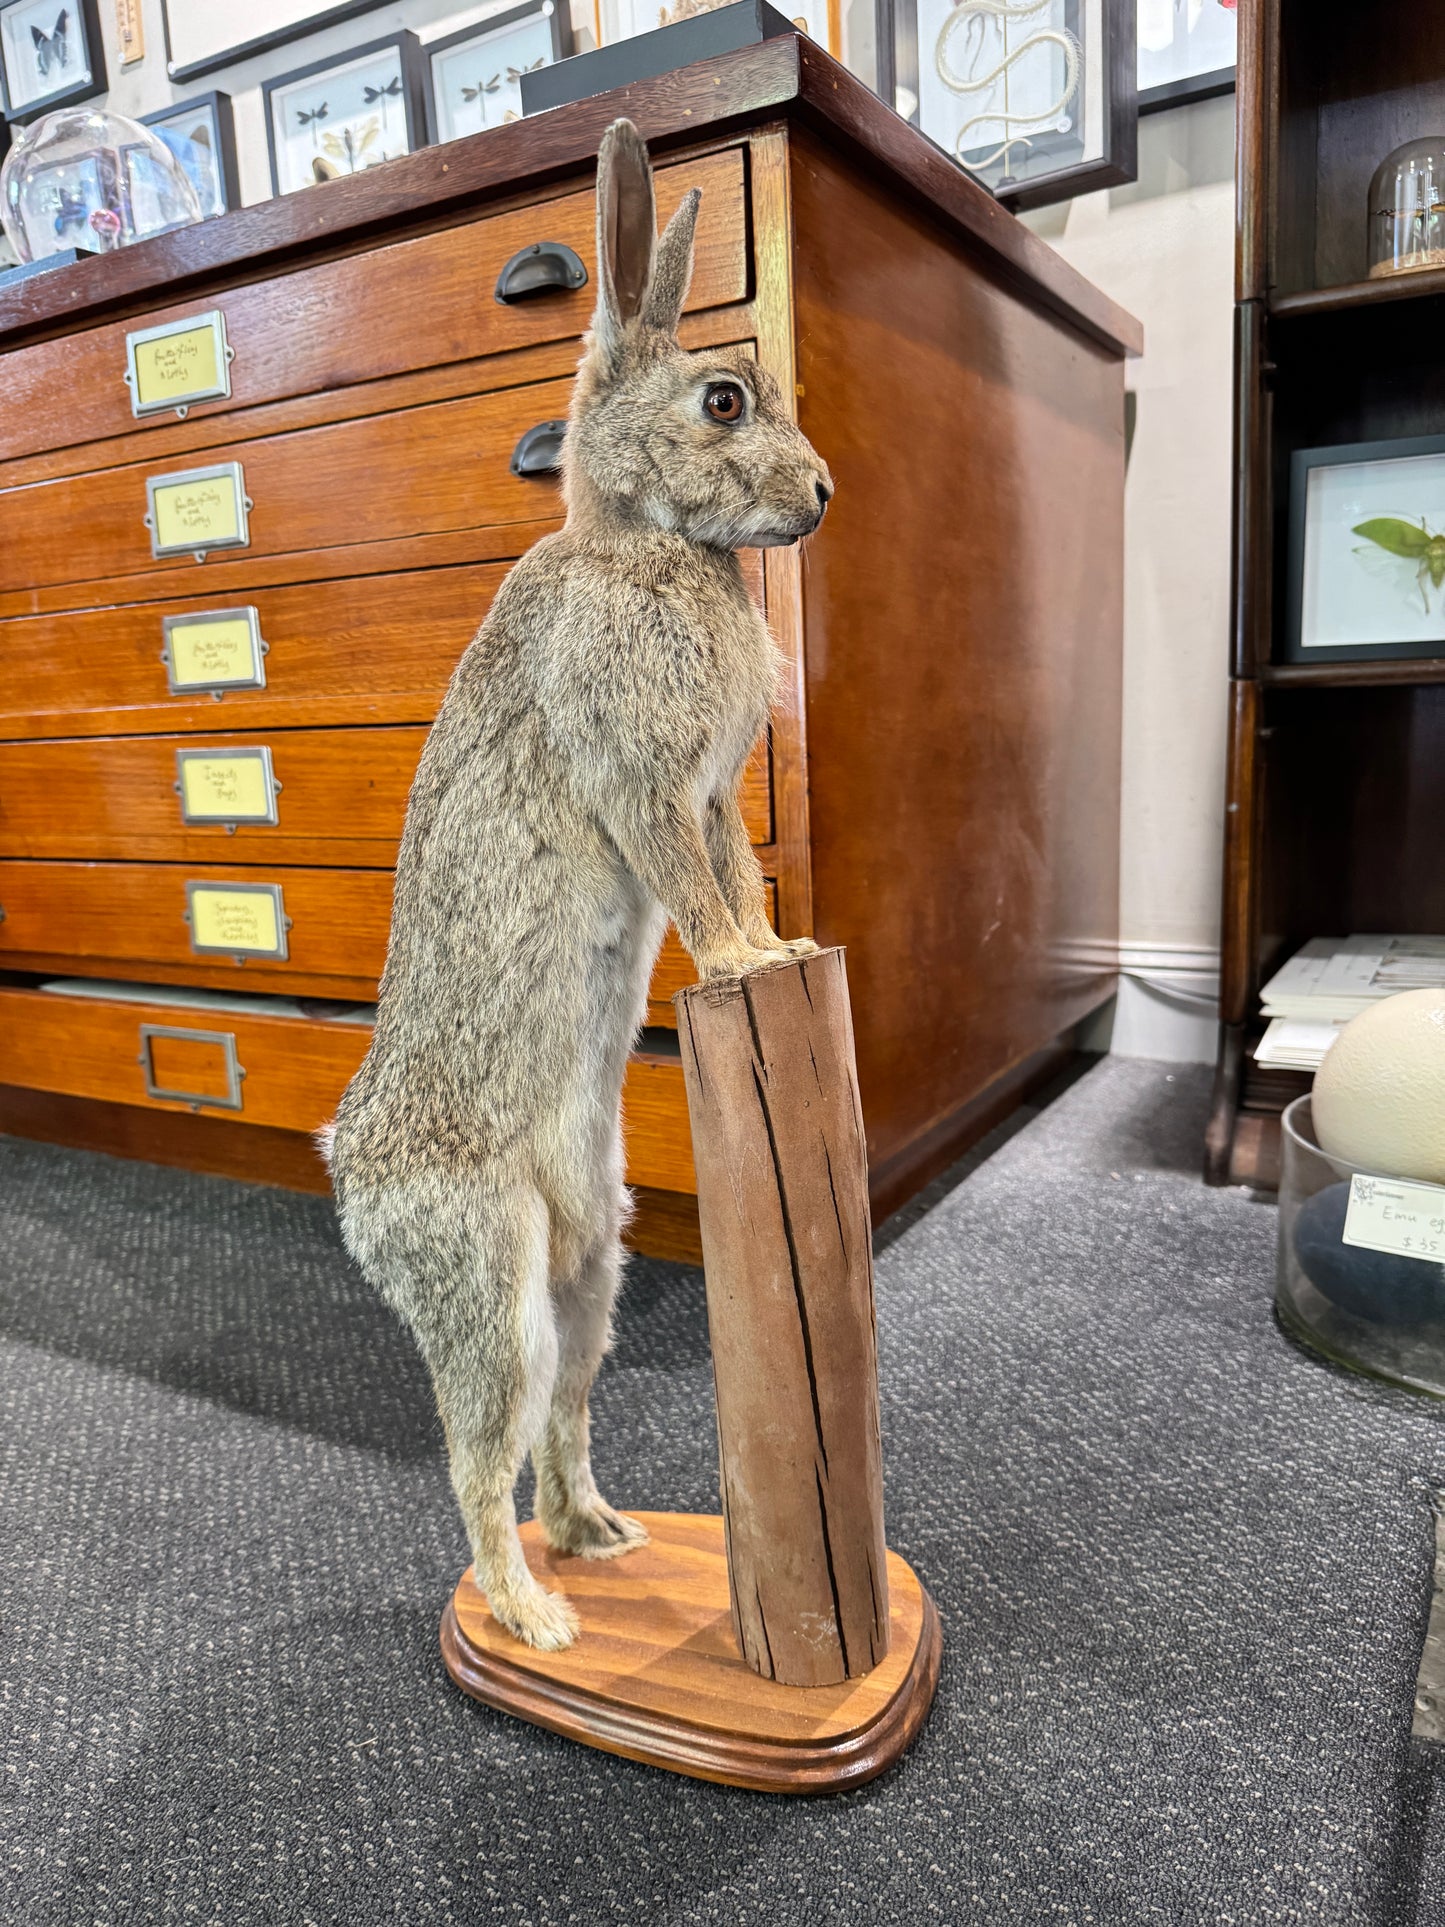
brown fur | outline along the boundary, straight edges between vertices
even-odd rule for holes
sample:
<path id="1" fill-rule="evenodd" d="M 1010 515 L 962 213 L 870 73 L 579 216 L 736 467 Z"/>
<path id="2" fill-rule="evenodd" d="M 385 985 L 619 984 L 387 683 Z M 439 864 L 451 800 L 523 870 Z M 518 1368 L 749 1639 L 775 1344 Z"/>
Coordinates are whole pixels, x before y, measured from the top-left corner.
<path id="1" fill-rule="evenodd" d="M 568 1644 L 576 1628 L 570 1606 L 531 1578 L 517 1537 L 512 1488 L 526 1452 L 535 1455 L 538 1517 L 554 1546 L 594 1557 L 628 1551 L 646 1536 L 598 1495 L 588 1460 L 588 1392 L 609 1339 L 625 1201 L 619 1115 L 623 1073 L 667 914 L 705 977 L 735 975 L 813 946 L 781 943 L 766 925 L 762 880 L 735 802 L 740 770 L 766 718 L 775 679 L 775 649 L 745 589 L 735 547 L 792 541 L 816 527 L 832 484 L 766 375 L 738 352 L 684 354 L 675 334 L 690 275 L 695 191 L 658 242 L 647 152 L 627 121 L 606 134 L 598 166 L 599 303 L 577 383 L 565 448 L 566 525 L 517 562 L 456 672 L 418 765 L 398 862 L 392 930 L 373 1044 L 338 1110 L 330 1152 L 343 1235 L 362 1269 L 411 1327 L 432 1375 L 478 1578 L 498 1619 L 522 1639 L 546 1648 Z M 702 396 L 717 379 L 737 381 L 748 397 L 745 420 L 729 427 L 708 418 Z"/>

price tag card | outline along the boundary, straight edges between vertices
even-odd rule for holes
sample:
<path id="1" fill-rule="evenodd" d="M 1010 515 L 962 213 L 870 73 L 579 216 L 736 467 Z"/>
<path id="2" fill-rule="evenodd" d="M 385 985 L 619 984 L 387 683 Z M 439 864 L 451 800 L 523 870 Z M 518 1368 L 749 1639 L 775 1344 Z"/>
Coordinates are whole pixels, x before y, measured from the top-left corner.
<path id="1" fill-rule="evenodd" d="M 188 881 L 186 887 L 191 944 L 195 953 L 259 956 L 285 960 L 288 954 L 286 919 L 281 886 L 266 884 L 228 884 Z"/>
<path id="2" fill-rule="evenodd" d="M 175 410 L 183 417 L 192 403 L 230 397 L 230 350 L 227 343 L 223 313 L 216 310 L 126 334 L 127 368 L 125 378 L 130 389 L 133 416 L 140 417 Z"/>
<path id="3" fill-rule="evenodd" d="M 171 693 L 177 695 L 237 688 L 265 687 L 264 655 L 266 647 L 260 635 L 258 611 L 252 606 L 164 617 L 162 623 L 165 645 L 161 656 L 166 665 Z"/>
<path id="4" fill-rule="evenodd" d="M 1346 1244 L 1382 1252 L 1445 1263 L 1445 1188 L 1420 1182 L 1386 1179 L 1354 1174 L 1342 1237 Z"/>
<path id="5" fill-rule="evenodd" d="M 277 824 L 277 790 L 268 746 L 232 750 L 186 749 L 176 751 L 178 774 L 176 786 L 181 799 L 182 818 L 188 824 Z"/>
<path id="6" fill-rule="evenodd" d="M 150 477 L 146 483 L 149 510 L 144 520 L 150 532 L 152 552 L 156 558 L 192 553 L 201 560 L 208 551 L 249 545 L 248 512 L 251 505 L 247 497 L 241 464 L 232 462 L 194 470 Z"/>

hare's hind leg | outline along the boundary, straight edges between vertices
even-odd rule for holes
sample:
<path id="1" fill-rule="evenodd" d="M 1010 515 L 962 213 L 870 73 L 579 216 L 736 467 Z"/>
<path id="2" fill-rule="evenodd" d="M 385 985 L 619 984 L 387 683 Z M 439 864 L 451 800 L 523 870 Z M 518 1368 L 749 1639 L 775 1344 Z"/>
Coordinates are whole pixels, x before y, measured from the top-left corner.
<path id="1" fill-rule="evenodd" d="M 517 1530 L 513 1491 L 521 1465 L 546 1421 L 557 1364 L 557 1335 L 549 1291 L 547 1213 L 541 1195 L 525 1188 L 487 1201 L 466 1225 L 468 1269 L 474 1272 L 439 1319 L 413 1319 L 432 1377 L 449 1450 L 451 1477 L 473 1552 L 476 1580 L 497 1620 L 526 1644 L 552 1651 L 569 1645 L 578 1630 L 575 1614 L 563 1595 L 546 1592 L 527 1568 Z"/>
<path id="2" fill-rule="evenodd" d="M 620 1203 L 608 1207 L 606 1229 L 565 1276 L 552 1280 L 558 1339 L 557 1371 L 547 1421 L 533 1453 L 537 1476 L 536 1514 L 550 1543 L 559 1551 L 595 1558 L 615 1557 L 647 1542 L 647 1533 L 638 1521 L 614 1510 L 599 1494 L 590 1465 L 589 1393 L 611 1337 L 611 1318 L 621 1270 Z"/>

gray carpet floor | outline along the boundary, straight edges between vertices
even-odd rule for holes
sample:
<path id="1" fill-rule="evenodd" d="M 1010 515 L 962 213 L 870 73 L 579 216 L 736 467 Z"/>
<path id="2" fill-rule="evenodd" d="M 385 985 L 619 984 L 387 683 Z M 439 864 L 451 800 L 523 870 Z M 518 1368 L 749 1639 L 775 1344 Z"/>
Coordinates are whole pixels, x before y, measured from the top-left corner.
<path id="1" fill-rule="evenodd" d="M 465 1558 L 426 1383 L 406 1340 L 346 1266 L 327 1203 L 2 1139 L 0 1153 L 0 1918 L 19 1927 L 295 1923 L 814 1927 L 814 1923 L 1418 1924 L 1445 1919 L 1445 1824 L 1436 1759 L 1407 1738 L 1427 1605 L 1431 1489 L 1445 1485 L 1445 1433 L 1436 1409 L 1324 1367 L 1291 1347 L 1272 1322 L 1273 1208 L 1198 1184 L 1205 1074 L 1111 1060 L 1092 1071 L 883 1246 L 878 1293 L 890 1538 L 934 1591 L 947 1641 L 936 1709 L 915 1750 L 884 1781 L 830 1802 L 788 1802 L 690 1783 L 581 1749 L 477 1707 L 450 1687 L 436 1653 L 437 1614 Z M 685 1269 L 638 1261 L 595 1405 L 596 1460 L 605 1491 L 621 1504 L 714 1509 L 715 1452 L 701 1277 Z"/>

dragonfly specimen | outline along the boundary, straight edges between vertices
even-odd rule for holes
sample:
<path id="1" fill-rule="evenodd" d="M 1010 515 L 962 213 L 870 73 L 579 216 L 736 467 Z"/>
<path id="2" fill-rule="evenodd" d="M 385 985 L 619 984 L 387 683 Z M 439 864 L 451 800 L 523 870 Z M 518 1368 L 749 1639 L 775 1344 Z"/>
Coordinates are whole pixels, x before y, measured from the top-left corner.
<path id="1" fill-rule="evenodd" d="M 364 103 L 369 106 L 377 102 L 381 104 L 383 129 L 387 124 L 386 115 L 388 98 L 399 99 L 402 91 L 402 80 L 399 73 L 386 85 L 373 86 L 363 85 Z"/>
<path id="2" fill-rule="evenodd" d="M 313 133 L 313 148 L 315 148 L 318 130 L 316 124 L 328 115 L 328 103 L 321 102 L 314 110 L 308 111 L 298 109 L 298 119 L 300 126 L 305 127 L 310 125 Z"/>
<path id="3" fill-rule="evenodd" d="M 523 68 L 510 65 L 487 80 L 471 87 L 463 86 L 460 90 L 463 100 L 470 104 L 483 96 L 493 94 L 505 84 L 512 86 L 518 85 L 523 74 L 538 70 L 546 64 L 545 54 Z"/>
<path id="4" fill-rule="evenodd" d="M 69 64 L 68 9 L 63 9 L 59 14 L 52 32 L 48 35 L 32 24 L 31 29 L 38 75 L 45 78 L 53 68 L 62 69 Z"/>
<path id="5" fill-rule="evenodd" d="M 1353 528 L 1353 533 L 1364 538 L 1377 549 L 1387 556 L 1415 565 L 1415 580 L 1427 615 L 1431 614 L 1430 587 L 1438 591 L 1445 585 L 1445 534 L 1432 533 L 1423 515 L 1417 526 L 1413 521 L 1398 517 L 1375 517 Z M 1372 551 L 1358 549 L 1355 554 L 1367 559 Z"/>
<path id="6" fill-rule="evenodd" d="M 328 130 L 322 137 L 322 147 L 337 162 L 346 161 L 346 172 L 355 173 L 367 152 L 380 137 L 381 125 L 376 117 L 372 116 L 358 127 L 346 125 L 339 132 Z"/>

